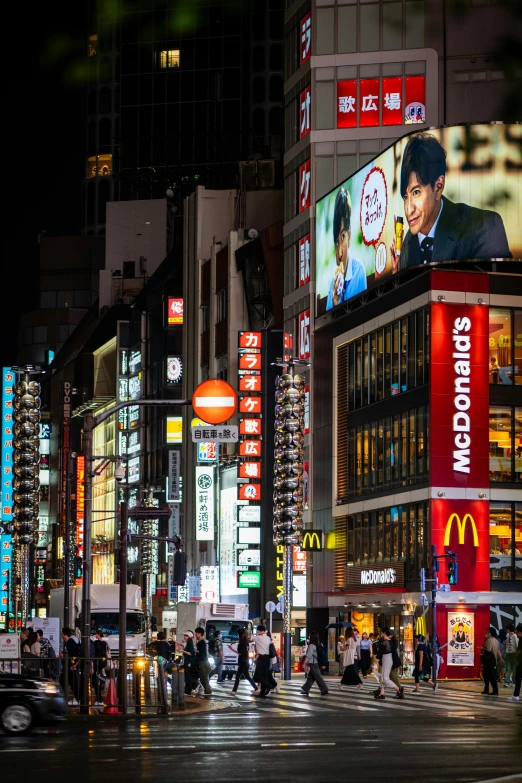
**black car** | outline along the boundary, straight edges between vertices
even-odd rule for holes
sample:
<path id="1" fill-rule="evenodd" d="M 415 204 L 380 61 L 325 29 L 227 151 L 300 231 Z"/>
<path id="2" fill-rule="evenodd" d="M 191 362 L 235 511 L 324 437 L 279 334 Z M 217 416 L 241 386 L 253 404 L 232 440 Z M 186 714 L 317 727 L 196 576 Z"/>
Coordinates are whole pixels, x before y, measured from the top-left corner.
<path id="1" fill-rule="evenodd" d="M 62 720 L 65 715 L 67 707 L 62 689 L 59 684 L 52 681 L 19 674 L 12 674 L 0 671 L 0 728 L 10 735 L 19 735 L 29 732 L 34 726 Z"/>

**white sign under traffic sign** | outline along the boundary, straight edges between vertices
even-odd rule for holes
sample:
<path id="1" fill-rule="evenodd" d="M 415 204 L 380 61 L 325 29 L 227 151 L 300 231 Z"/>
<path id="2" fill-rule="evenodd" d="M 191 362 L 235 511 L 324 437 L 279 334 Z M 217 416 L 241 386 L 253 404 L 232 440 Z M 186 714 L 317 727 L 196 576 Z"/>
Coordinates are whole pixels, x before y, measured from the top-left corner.
<path id="1" fill-rule="evenodd" d="M 192 442 L 209 442 L 232 443 L 238 442 L 238 426 L 207 426 L 197 425 L 192 428 Z"/>

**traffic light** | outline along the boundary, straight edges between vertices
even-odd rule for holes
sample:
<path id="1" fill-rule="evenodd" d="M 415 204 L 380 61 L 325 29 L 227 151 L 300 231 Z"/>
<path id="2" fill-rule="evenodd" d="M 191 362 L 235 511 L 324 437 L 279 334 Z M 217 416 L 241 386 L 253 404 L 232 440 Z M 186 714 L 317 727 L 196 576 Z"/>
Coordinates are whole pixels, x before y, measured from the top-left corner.
<path id="1" fill-rule="evenodd" d="M 458 585 L 458 565 L 456 561 L 450 560 L 448 564 L 448 583 L 451 585 Z"/>
<path id="2" fill-rule="evenodd" d="M 420 572 L 420 589 L 423 593 L 426 589 L 426 569 L 421 567 Z"/>
<path id="3" fill-rule="evenodd" d="M 75 579 L 81 579 L 82 577 L 82 558 L 78 556 L 74 556 L 74 575 Z"/>
<path id="4" fill-rule="evenodd" d="M 173 573 L 173 585 L 184 586 L 186 581 L 187 569 L 187 562 L 186 553 L 177 550 L 174 556 Z"/>

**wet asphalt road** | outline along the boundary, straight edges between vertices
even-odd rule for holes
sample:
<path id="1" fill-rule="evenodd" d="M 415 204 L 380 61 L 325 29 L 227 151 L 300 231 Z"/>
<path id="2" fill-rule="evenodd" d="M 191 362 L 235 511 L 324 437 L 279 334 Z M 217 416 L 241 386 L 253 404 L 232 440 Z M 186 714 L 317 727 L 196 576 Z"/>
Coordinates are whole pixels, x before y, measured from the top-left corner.
<path id="1" fill-rule="evenodd" d="M 388 783 L 396 781 L 432 781 L 458 783 L 477 781 L 522 782 L 522 709 L 515 708 L 512 714 L 500 716 L 471 708 L 464 713 L 399 712 L 351 713 L 345 710 L 312 711 L 290 714 L 286 711 L 265 713 L 246 707 L 239 709 L 190 716 L 107 722 L 68 720 L 57 735 L 39 734 L 16 738 L 0 736 L 0 780 L 4 783 L 35 777 L 39 782 L 60 783 L 132 781 L 240 781 L 244 780 L 313 783 L 333 780 L 354 781 L 385 779 Z"/>

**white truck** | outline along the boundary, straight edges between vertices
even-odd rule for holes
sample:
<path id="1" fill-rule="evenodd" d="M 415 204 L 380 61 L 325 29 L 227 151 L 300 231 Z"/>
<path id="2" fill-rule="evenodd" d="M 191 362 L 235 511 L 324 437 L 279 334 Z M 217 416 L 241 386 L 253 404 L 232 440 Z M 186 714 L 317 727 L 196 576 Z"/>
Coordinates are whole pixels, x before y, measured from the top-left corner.
<path id="1" fill-rule="evenodd" d="M 111 650 L 112 655 L 116 657 L 119 651 L 120 624 L 119 619 L 119 585 L 104 585 L 92 584 L 91 589 L 91 630 L 93 639 L 97 629 L 102 630 Z M 127 585 L 127 610 L 125 638 L 127 656 L 131 657 L 144 655 L 146 647 L 145 624 L 145 617 L 141 605 L 141 588 L 135 585 Z M 81 629 L 82 586 L 72 587 L 72 599 L 70 605 L 71 626 L 73 630 Z M 50 591 L 50 616 L 60 618 L 63 623 L 64 588 L 57 588 Z"/>
<path id="2" fill-rule="evenodd" d="M 252 623 L 248 618 L 248 604 L 223 604 L 194 602 L 184 603 L 180 601 L 177 605 L 177 625 L 176 640 L 182 642 L 184 632 L 188 630 L 194 632 L 196 627 L 204 628 L 209 651 L 209 662 L 214 666 L 214 639 L 216 631 L 221 631 L 221 639 L 223 646 L 224 663 L 223 668 L 223 677 L 227 674 L 231 675 L 237 671 L 238 655 L 232 650 L 231 645 L 237 646 L 240 628 L 245 628 L 249 637 L 253 631 Z"/>

